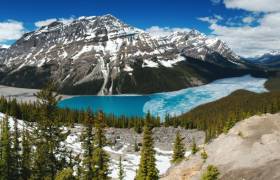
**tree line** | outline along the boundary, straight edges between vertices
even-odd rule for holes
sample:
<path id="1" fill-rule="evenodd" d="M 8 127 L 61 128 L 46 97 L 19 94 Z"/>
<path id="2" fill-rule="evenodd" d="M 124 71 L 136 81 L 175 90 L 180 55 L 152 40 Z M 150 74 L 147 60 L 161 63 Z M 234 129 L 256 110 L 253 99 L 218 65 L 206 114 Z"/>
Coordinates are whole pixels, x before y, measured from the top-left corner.
<path id="1" fill-rule="evenodd" d="M 11 99 L 6 98 L 2 96 L 0 98 L 0 112 L 4 113 L 10 116 L 30 122 L 36 122 L 40 116 L 41 109 L 41 105 L 36 102 L 18 102 L 15 98 Z M 112 114 L 104 114 L 104 118 L 107 127 L 122 128 L 134 128 L 137 133 L 141 133 L 143 129 L 144 125 L 145 117 L 134 117 L 120 116 L 116 116 Z M 70 126 L 74 126 L 75 122 L 76 123 L 84 124 L 84 120 L 88 113 L 88 109 L 86 110 L 74 110 L 67 108 L 61 108 L 57 107 L 56 119 L 56 123 L 65 125 Z M 152 117 L 152 121 L 153 127 L 158 127 L 162 124 L 159 117 Z M 90 112 L 93 114 L 90 116 L 97 116 L 98 112 Z"/>

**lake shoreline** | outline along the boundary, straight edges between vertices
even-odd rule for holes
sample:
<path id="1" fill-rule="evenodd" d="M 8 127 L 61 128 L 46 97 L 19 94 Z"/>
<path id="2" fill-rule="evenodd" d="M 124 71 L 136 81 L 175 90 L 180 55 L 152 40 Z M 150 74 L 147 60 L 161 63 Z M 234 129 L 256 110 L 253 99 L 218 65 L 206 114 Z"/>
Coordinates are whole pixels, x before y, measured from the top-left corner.
<path id="1" fill-rule="evenodd" d="M 41 90 L 39 89 L 35 89 L 21 88 L 8 86 L 2 85 L 0 85 L 0 96 L 2 96 L 6 98 L 11 98 L 11 99 L 15 98 L 20 102 L 34 102 L 36 101 L 36 97 L 34 94 Z M 60 95 L 62 99 L 63 100 L 71 98 L 76 96 L 66 95 Z"/>
<path id="2" fill-rule="evenodd" d="M 187 88 L 176 91 L 155 93 L 143 95 L 139 94 L 122 94 L 102 96 L 94 95 L 61 95 L 62 99 L 59 103 L 59 107 L 62 103 L 63 106 L 71 109 L 85 109 L 89 107 L 98 110 L 102 110 L 106 113 L 111 114 L 134 116 L 141 116 L 150 111 L 153 116 L 158 116 L 162 119 L 168 114 L 172 116 L 181 115 L 179 114 L 185 113 L 198 106 L 209 102 L 217 100 L 226 96 L 237 90 L 243 89 L 259 93 L 268 91 L 267 90 L 264 85 L 267 79 L 263 78 L 256 78 L 250 75 L 245 75 L 245 76 L 226 78 L 217 80 L 205 85 Z M 33 102 L 37 100 L 34 94 L 40 90 L 38 89 L 32 89 L 12 87 L 0 85 L 0 96 L 3 96 L 7 98 L 15 98 L 20 102 Z M 132 98 L 136 98 L 141 104 L 134 103 L 135 99 Z M 143 98 L 151 98 L 147 100 L 143 100 Z M 120 101 L 125 101 L 125 103 L 120 103 Z"/>

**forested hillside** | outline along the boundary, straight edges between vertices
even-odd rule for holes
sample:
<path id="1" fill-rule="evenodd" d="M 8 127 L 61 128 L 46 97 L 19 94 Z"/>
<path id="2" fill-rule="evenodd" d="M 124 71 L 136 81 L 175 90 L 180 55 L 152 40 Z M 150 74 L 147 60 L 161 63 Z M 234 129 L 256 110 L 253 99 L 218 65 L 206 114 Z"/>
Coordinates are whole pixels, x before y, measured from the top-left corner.
<path id="1" fill-rule="evenodd" d="M 273 91 L 280 91 L 280 77 L 273 77 L 269 79 L 265 84 L 265 86 L 268 90 Z"/>
<path id="2" fill-rule="evenodd" d="M 196 128 L 200 130 L 204 130 L 206 133 L 206 141 L 210 140 L 223 132 L 227 132 L 237 122 L 244 119 L 257 114 L 272 113 L 272 114 L 280 111 L 280 92 L 278 91 L 259 94 L 243 90 L 239 90 L 226 97 L 214 102 L 209 103 L 198 107 L 189 112 L 178 117 L 172 118 L 168 118 L 165 123 L 166 126 L 180 126 L 191 129 Z"/>

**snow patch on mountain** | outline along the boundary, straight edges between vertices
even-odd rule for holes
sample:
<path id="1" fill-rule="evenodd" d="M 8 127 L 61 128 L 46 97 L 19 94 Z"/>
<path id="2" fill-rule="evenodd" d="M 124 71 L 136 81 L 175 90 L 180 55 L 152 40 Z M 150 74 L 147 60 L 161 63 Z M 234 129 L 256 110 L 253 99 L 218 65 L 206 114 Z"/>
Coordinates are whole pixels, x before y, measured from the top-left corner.
<path id="1" fill-rule="evenodd" d="M 185 60 L 185 57 L 178 55 L 176 59 L 172 60 L 167 60 L 167 61 L 165 60 L 161 60 L 158 62 L 162 63 L 160 64 L 166 67 L 171 68 L 173 67 L 173 65 L 177 64 L 177 63 Z"/>
<path id="2" fill-rule="evenodd" d="M 142 65 L 143 69 L 145 67 L 154 68 L 158 68 L 159 66 L 159 64 L 158 63 L 151 60 L 144 60 L 144 63 Z"/>

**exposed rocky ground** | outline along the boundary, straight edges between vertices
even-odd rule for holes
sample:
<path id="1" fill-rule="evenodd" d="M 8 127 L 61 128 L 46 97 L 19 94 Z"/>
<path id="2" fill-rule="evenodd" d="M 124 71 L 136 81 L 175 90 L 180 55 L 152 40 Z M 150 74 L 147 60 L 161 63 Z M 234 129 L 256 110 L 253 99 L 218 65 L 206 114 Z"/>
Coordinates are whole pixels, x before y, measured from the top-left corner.
<path id="1" fill-rule="evenodd" d="M 126 174 L 126 180 L 134 179 L 136 170 L 140 161 L 140 151 L 135 151 L 135 142 L 141 149 L 142 134 L 138 134 L 132 129 L 122 129 L 110 128 L 106 130 L 106 136 L 108 140 L 109 144 L 105 149 L 109 154 L 111 158 L 111 162 L 110 169 L 112 170 L 111 177 L 116 178 L 117 176 L 118 168 L 117 164 L 120 156 L 122 156 L 123 160 L 124 167 Z M 190 155 L 190 148 L 193 138 L 195 139 L 198 145 L 204 144 L 205 136 L 204 132 L 195 130 L 185 130 L 187 129 L 168 127 L 169 128 L 162 127 L 158 128 L 153 128 L 153 135 L 155 143 L 156 157 L 157 161 L 156 163 L 160 174 L 164 174 L 171 165 L 170 160 L 171 160 L 173 144 L 177 130 L 181 132 L 181 133 L 187 148 L 186 157 Z M 77 125 L 71 129 L 71 133 L 68 137 L 66 141 L 67 147 L 73 150 L 74 153 L 79 154 L 81 153 L 81 145 L 79 137 L 82 131 L 82 126 Z"/>
<path id="2" fill-rule="evenodd" d="M 184 138 L 184 142 L 188 148 L 191 146 L 192 141 L 193 137 L 199 145 L 204 143 L 205 136 L 204 132 L 195 130 L 187 130 L 183 128 L 163 127 L 157 127 L 153 129 L 153 136 L 155 144 L 155 148 L 156 147 L 165 151 L 171 151 L 173 147 L 172 144 L 174 141 L 176 134 L 178 130 Z M 127 152 L 131 152 L 131 147 L 133 148 L 135 141 L 141 146 L 142 136 L 142 134 L 138 134 L 132 129 L 122 129 L 110 128 L 108 129 L 107 130 L 107 139 L 114 144 L 114 150 L 118 150 L 122 148 L 124 143 L 125 144 L 129 144 L 128 149 L 127 147 Z"/>
<path id="3" fill-rule="evenodd" d="M 280 179 L 280 170 L 279 172 L 280 164 L 280 114 L 270 115 L 272 114 L 267 114 L 260 116 L 255 116 L 238 123 L 230 130 L 228 134 L 222 134 L 204 147 L 208 155 L 208 158 L 204 164 L 199 152 L 195 156 L 190 156 L 188 160 L 184 161 L 177 166 L 170 168 L 163 179 L 164 180 L 181 180 L 194 179 L 192 180 L 200 179 L 202 173 L 208 165 L 215 165 L 219 170 L 221 179 L 228 180 L 273 180 Z"/>

